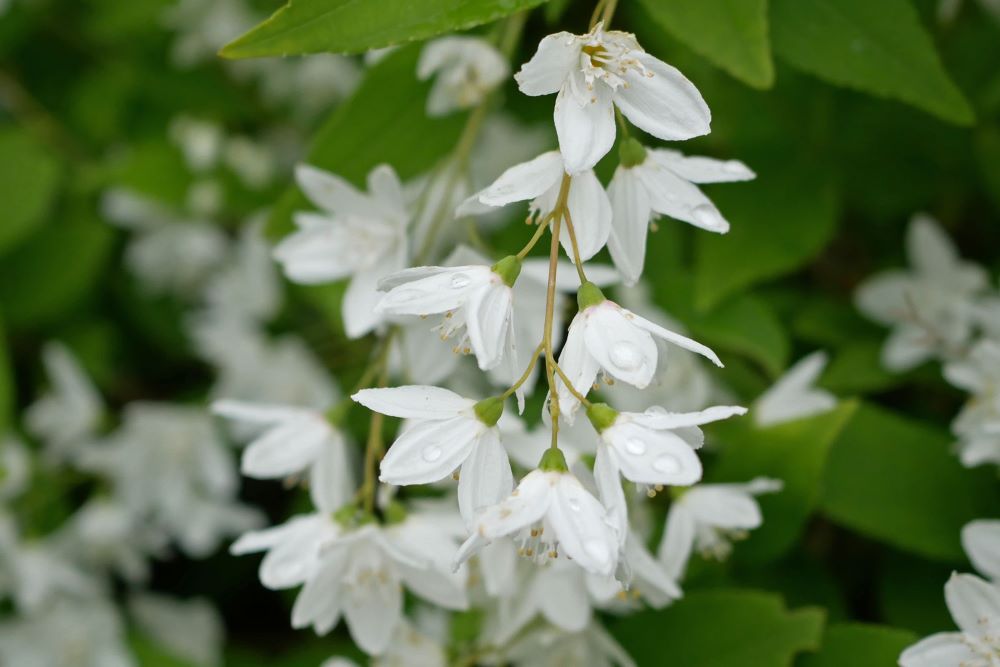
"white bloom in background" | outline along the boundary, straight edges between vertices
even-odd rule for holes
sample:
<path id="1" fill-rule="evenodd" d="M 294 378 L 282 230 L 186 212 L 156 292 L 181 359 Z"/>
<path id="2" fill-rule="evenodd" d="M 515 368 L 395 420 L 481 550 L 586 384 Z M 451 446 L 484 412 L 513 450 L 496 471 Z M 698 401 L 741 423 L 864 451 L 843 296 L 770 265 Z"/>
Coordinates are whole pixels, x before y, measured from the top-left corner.
<path id="1" fill-rule="evenodd" d="M 969 339 L 974 329 L 975 299 L 988 287 L 988 275 L 982 267 L 961 259 L 949 238 L 934 220 L 924 215 L 916 215 L 907 229 L 906 247 L 911 269 L 885 271 L 870 278 L 858 287 L 855 296 L 856 305 L 861 312 L 875 321 L 893 328 L 883 348 L 882 363 L 886 368 L 896 371 L 908 370 L 934 357 L 952 357 Z"/>
<path id="2" fill-rule="evenodd" d="M 543 457 L 539 467 L 524 477 L 509 497 L 499 503 L 480 511 L 474 521 L 474 534 L 466 540 L 456 557 L 456 563 L 463 562 L 491 541 L 504 536 L 516 536 L 524 549 L 529 549 L 541 559 L 561 555 L 573 559 L 580 567 L 598 574 L 611 574 L 617 565 L 618 536 L 610 524 L 604 506 L 568 471 L 563 453 L 556 449 L 549 449 Z"/>
<path id="3" fill-rule="evenodd" d="M 222 161 L 242 182 L 248 188 L 254 190 L 261 190 L 267 187 L 274 179 L 278 171 L 277 157 L 270 147 L 245 136 L 238 136 L 227 137 L 222 152 Z"/>
<path id="4" fill-rule="evenodd" d="M 481 38 L 462 36 L 446 36 L 429 42 L 423 47 L 418 65 L 418 76 L 422 81 L 437 75 L 427 99 L 427 113 L 431 116 L 442 116 L 459 109 L 466 109 L 477 105 L 509 75 L 509 67 L 503 56 L 492 44 Z"/>
<path id="5" fill-rule="evenodd" d="M 995 583 L 1000 583 L 1000 520 L 981 519 L 972 521 L 964 526 L 961 533 L 961 539 L 964 550 L 977 571 L 988 577 Z"/>
<path id="6" fill-rule="evenodd" d="M 464 572 L 452 573 L 448 567 L 449 554 L 457 542 L 456 525 L 449 517 L 427 513 L 408 517 L 401 522 L 383 527 L 367 524 L 355 529 L 344 528 L 325 515 L 294 519 L 285 525 L 244 536 L 231 548 L 234 554 L 269 550 L 261 566 L 261 580 L 268 588 L 281 589 L 303 584 L 292 611 L 292 624 L 296 629 L 313 626 L 319 635 L 329 633 L 343 614 L 353 640 L 368 654 L 379 655 L 386 651 L 394 632 L 402 619 L 403 587 L 434 604 L 456 611 L 467 608 Z"/>
<path id="7" fill-rule="evenodd" d="M 682 140 L 706 134 L 710 131 L 711 113 L 695 86 L 677 70 L 645 52 L 632 34 L 616 31 L 605 31 L 599 22 L 589 33 L 580 36 L 562 32 L 547 36 L 541 41 L 535 54 L 514 76 L 522 93 L 533 96 L 557 93 L 554 117 L 560 147 L 566 159 L 566 169 L 573 174 L 592 167 L 612 148 L 616 134 L 614 107 L 618 108 L 627 119 L 644 131 L 662 140 Z"/>
<path id="8" fill-rule="evenodd" d="M 23 667 L 137 667 L 127 645 L 123 625 L 114 608 L 98 598 L 84 602 L 62 600 L 38 614 L 0 623 L 0 664 Z"/>
<path id="9" fill-rule="evenodd" d="M 186 298 L 199 290 L 208 276 L 224 261 L 228 244 L 225 234 L 215 225 L 197 217 L 185 218 L 142 196 L 125 189 L 110 189 L 103 194 L 101 205 L 102 214 L 111 222 L 132 233 L 125 251 L 125 264 L 150 292 L 177 296 Z"/>
<path id="10" fill-rule="evenodd" d="M 753 407 L 752 414 L 757 425 L 762 427 L 771 426 L 828 412 L 836 407 L 837 399 L 831 392 L 815 387 L 816 383 L 828 362 L 828 358 L 825 352 L 817 351 L 801 359 L 790 368 L 768 389 L 759 397 Z"/>
<path id="11" fill-rule="evenodd" d="M 282 290 L 271 256 L 271 249 L 263 233 L 264 220 L 255 216 L 241 228 L 240 235 L 226 264 L 207 281 L 203 294 L 206 307 L 217 317 L 226 317 L 257 323 L 266 322 L 276 315 L 281 305 Z"/>
<path id="12" fill-rule="evenodd" d="M 464 329 L 465 335 L 455 348 L 465 353 L 467 337 L 469 350 L 474 353 L 482 371 L 494 368 L 505 360 L 516 367 L 516 354 L 513 330 L 513 288 L 521 269 L 520 260 L 510 255 L 492 266 L 418 267 L 404 270 L 386 277 L 379 284 L 379 288 L 387 292 L 374 309 L 377 314 L 391 316 L 444 314 L 444 320 L 439 329 L 442 338 L 447 339 Z"/>
<path id="13" fill-rule="evenodd" d="M 384 654 L 371 657 L 369 664 L 373 667 L 446 667 L 449 663 L 447 655 L 440 643 L 420 632 L 404 618 L 399 624 Z M 322 667 L 358 667 L 354 661 L 341 657 L 333 657 L 323 662 Z"/>
<path id="14" fill-rule="evenodd" d="M 509 493 L 514 483 L 508 456 L 501 445 L 497 423 L 503 410 L 502 398 L 489 398 L 478 402 L 438 387 L 413 385 L 393 388 L 361 390 L 352 396 L 354 400 L 374 411 L 391 416 L 412 420 L 383 457 L 380 466 L 380 481 L 397 485 L 425 484 L 441 480 L 460 468 L 458 495 L 460 512 L 470 522 L 478 510 L 498 502 Z"/>
<path id="15" fill-rule="evenodd" d="M 212 411 L 250 430 L 256 431 L 254 437 L 244 450 L 241 461 L 241 471 L 245 476 L 262 479 L 286 478 L 308 472 L 310 491 L 316 505 L 337 508 L 349 500 L 355 489 L 349 452 L 343 434 L 332 425 L 325 414 L 310 409 L 288 406 L 221 400 L 212 404 Z"/>
<path id="16" fill-rule="evenodd" d="M 1000 464 L 1000 341 L 982 340 L 973 347 L 965 358 L 946 364 L 943 369 L 945 379 L 951 384 L 973 394 L 952 423 L 952 430 L 959 440 L 956 445 L 960 460 L 967 468 L 989 463 Z"/>
<path id="17" fill-rule="evenodd" d="M 67 347 L 57 342 L 48 342 L 43 349 L 42 357 L 51 386 L 49 391 L 28 408 L 25 417 L 26 428 L 35 436 L 45 442 L 47 453 L 59 460 L 74 455 L 93 437 L 102 417 L 103 405 L 100 395 L 79 363 Z"/>
<path id="18" fill-rule="evenodd" d="M 765 478 L 757 478 L 746 484 L 712 484 L 700 485 L 686 491 L 671 504 L 667 519 L 665 535 L 659 547 L 658 558 L 670 576 L 677 580 L 682 577 L 692 550 L 697 549 L 700 553 L 717 558 L 727 557 L 731 550 L 731 540 L 740 538 L 763 523 L 760 508 L 754 496 L 761 494 L 780 491 L 783 485 L 781 481 Z"/>
<path id="19" fill-rule="evenodd" d="M 216 667 L 222 664 L 222 651 L 224 639 L 224 628 L 223 621 L 218 612 L 208 600 L 198 598 L 183 600 L 146 592 L 135 593 L 129 600 L 128 607 L 131 618 L 142 633 L 149 637 L 173 656 L 189 662 L 200 667 Z"/>
<path id="20" fill-rule="evenodd" d="M 231 62 L 232 66 L 256 78 L 264 101 L 272 106 L 284 105 L 289 108 L 285 112 L 304 122 L 313 121 L 319 115 L 330 111 L 332 107 L 352 94 L 360 82 L 363 72 L 359 64 L 351 57 L 335 54 L 311 54 L 307 57 L 293 58 L 244 60 Z"/>
<path id="21" fill-rule="evenodd" d="M 506 450 L 514 462 L 528 470 L 535 467 L 542 456 L 551 445 L 551 429 L 544 423 L 528 430 L 524 422 L 512 415 L 505 414 L 499 423 L 502 441 Z M 561 425 L 559 431 L 559 447 L 566 459 L 569 467 L 573 470 L 584 456 L 595 454 L 597 449 L 592 427 L 587 421 L 580 420 L 573 423 Z"/>
<path id="22" fill-rule="evenodd" d="M 566 341 L 558 360 L 559 365 L 578 393 L 586 395 L 602 370 L 605 375 L 641 389 L 649 385 L 657 368 L 658 352 L 654 336 L 708 358 L 718 366 L 722 365 L 715 353 L 706 346 L 651 322 L 606 299 L 600 289 L 588 281 L 578 291 L 579 311 L 570 324 Z M 557 378 L 556 387 L 561 413 L 571 419 L 579 403 L 566 388 L 561 378 Z"/>
<path id="23" fill-rule="evenodd" d="M 532 630 L 513 644 L 505 654 L 517 667 L 552 667 L 556 665 L 572 665 L 576 667 L 635 667 L 635 663 L 624 649 L 604 628 L 601 624 L 595 622 L 578 631 L 570 632 L 554 627 L 542 627 Z"/>
<path id="24" fill-rule="evenodd" d="M 1000 588 L 972 574 L 953 574 L 945 587 L 946 603 L 960 632 L 936 633 L 909 647 L 900 655 L 899 662 L 900 667 L 994 667 L 1000 650 Z"/>
<path id="25" fill-rule="evenodd" d="M 645 258 L 647 237 L 651 221 L 661 214 L 712 232 L 727 233 L 729 225 L 717 208 L 695 184 L 728 182 L 752 180 L 756 175 L 740 161 L 722 161 L 704 157 L 688 157 L 674 150 L 645 148 L 632 138 L 622 144 L 622 159 L 608 187 L 608 194 L 613 213 L 612 228 L 608 243 L 611 256 L 627 284 L 634 284 L 642 274 Z"/>
<path id="26" fill-rule="evenodd" d="M 549 151 L 531 160 L 507 169 L 494 183 L 465 201 L 456 212 L 457 216 L 482 214 L 518 201 L 530 201 L 529 209 L 536 222 L 542 222 L 556 207 L 566 171 L 562 155 L 557 151 Z M 603 187 L 592 170 L 587 169 L 574 174 L 570 180 L 566 203 L 573 225 L 582 261 L 590 259 L 606 244 L 611 230 L 612 215 L 611 206 Z M 569 258 L 574 256 L 567 224 L 561 224 L 560 241 Z"/>
<path id="27" fill-rule="evenodd" d="M 163 15 L 163 23 L 168 28 L 174 30 L 177 34 L 171 46 L 171 61 L 180 68 L 190 68 L 204 61 L 217 58 L 220 47 L 253 27 L 258 21 L 258 17 L 243 0 L 180 0 L 167 8 Z"/>
<path id="28" fill-rule="evenodd" d="M 182 114 L 169 122 L 168 135 L 175 145 L 180 148 L 191 171 L 199 172 L 213 168 L 219 161 L 223 148 L 225 137 L 223 129 L 218 123 Z"/>
<path id="29" fill-rule="evenodd" d="M 15 498 L 28 488 L 31 474 L 31 463 L 27 449 L 21 441 L 12 435 L 8 435 L 0 439 L 0 502 L 8 501 Z"/>
<path id="30" fill-rule="evenodd" d="M 339 176 L 302 164 L 296 170 L 296 179 L 303 192 L 322 212 L 296 212 L 295 220 L 298 230 L 283 240 L 274 250 L 274 255 L 291 281 L 306 284 L 322 283 L 351 278 L 342 305 L 345 330 L 349 337 L 357 338 L 373 330 L 382 321 L 374 308 L 380 297 L 377 290 L 378 281 L 388 275 L 401 270 L 406 266 L 408 247 L 406 232 L 409 222 L 400 182 L 392 168 L 386 165 L 377 166 L 368 175 L 368 194 L 361 192 Z"/>
<path id="31" fill-rule="evenodd" d="M 666 571 L 664 567 L 646 548 L 641 537 L 634 531 L 628 531 L 621 555 L 621 562 L 616 576 L 600 577 L 588 574 L 587 587 L 592 598 L 598 606 L 611 610 L 634 609 L 640 600 L 646 601 L 651 608 L 659 609 L 682 597 L 682 592 L 677 583 Z"/>

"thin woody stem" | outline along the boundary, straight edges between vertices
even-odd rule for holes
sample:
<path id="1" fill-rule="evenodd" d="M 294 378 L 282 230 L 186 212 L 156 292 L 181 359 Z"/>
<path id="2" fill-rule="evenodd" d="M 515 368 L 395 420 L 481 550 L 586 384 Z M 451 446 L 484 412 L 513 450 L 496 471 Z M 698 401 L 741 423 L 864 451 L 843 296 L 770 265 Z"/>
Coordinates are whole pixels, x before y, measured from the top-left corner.
<path id="1" fill-rule="evenodd" d="M 544 233 L 550 220 L 554 215 L 551 213 L 538 223 L 538 226 L 534 234 L 524 247 L 516 254 L 517 258 L 523 260 L 526 255 L 530 252 Z"/>
<path id="2" fill-rule="evenodd" d="M 600 1 L 596 4 L 591 16 L 589 23 L 591 30 L 596 25 L 601 17 L 603 11 L 607 0 L 598 0 Z"/>
<path id="3" fill-rule="evenodd" d="M 582 394 L 576 390 L 571 381 L 559 365 L 555 363 L 554 369 L 559 376 L 563 381 L 570 394 L 586 407 L 591 405 L 590 401 Z"/>
<path id="4" fill-rule="evenodd" d="M 558 448 L 559 411 L 558 393 L 556 388 L 555 375 L 556 362 L 554 358 L 552 339 L 553 322 L 556 296 L 556 283 L 558 267 L 560 230 L 563 217 L 560 213 L 565 210 L 572 178 L 568 174 L 564 174 L 561 184 L 556 205 L 554 209 L 556 213 L 553 219 L 549 263 L 543 341 L 546 365 L 546 374 L 550 395 L 550 411 L 552 426 L 552 433 L 551 448 Z"/>
<path id="5" fill-rule="evenodd" d="M 515 393 L 529 378 L 537 363 L 538 358 L 543 352 L 545 347 L 542 341 L 535 349 L 532 354 L 531 360 L 521 376 L 516 382 L 501 395 L 501 398 L 506 398 Z"/>
<path id="6" fill-rule="evenodd" d="M 568 207 L 564 207 L 563 212 L 567 226 L 567 229 L 574 255 L 573 259 L 581 284 L 588 282 L 581 259 L 577 240 L 571 216 Z"/>
<path id="7" fill-rule="evenodd" d="M 604 24 L 604 29 L 608 29 L 610 26 L 618 4 L 618 0 L 606 0 L 602 16 L 602 20 Z"/>

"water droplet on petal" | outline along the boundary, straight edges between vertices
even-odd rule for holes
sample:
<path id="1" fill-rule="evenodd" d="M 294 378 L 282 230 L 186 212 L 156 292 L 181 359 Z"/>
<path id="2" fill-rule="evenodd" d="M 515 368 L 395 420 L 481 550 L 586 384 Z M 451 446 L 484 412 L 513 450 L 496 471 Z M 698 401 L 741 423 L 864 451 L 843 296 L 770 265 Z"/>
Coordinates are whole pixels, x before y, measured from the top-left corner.
<path id="1" fill-rule="evenodd" d="M 438 447 L 434 445 L 428 445 L 422 452 L 422 456 L 425 461 L 431 463 L 437 461 L 442 456 L 442 450 Z"/>
<path id="2" fill-rule="evenodd" d="M 643 412 L 649 416 L 662 416 L 668 414 L 669 412 L 667 409 L 661 406 L 650 406 Z"/>
<path id="3" fill-rule="evenodd" d="M 712 206 L 707 204 L 696 206 L 692 211 L 692 216 L 697 224 L 709 229 L 721 229 L 725 227 L 725 223 L 716 209 Z"/>
<path id="4" fill-rule="evenodd" d="M 626 371 L 634 371 L 641 367 L 643 362 L 643 357 L 638 347 L 633 343 L 626 341 L 620 341 L 613 344 L 610 351 L 610 361 L 617 367 Z"/>
<path id="5" fill-rule="evenodd" d="M 461 289 L 469 285 L 472 279 L 466 274 L 462 273 L 459 273 L 454 275 L 451 279 L 451 287 L 454 289 Z"/>
<path id="6" fill-rule="evenodd" d="M 626 451 L 630 454 L 638 456 L 646 452 L 646 443 L 642 440 L 638 438 L 629 438 L 625 444 Z"/>
<path id="7" fill-rule="evenodd" d="M 574 498 L 569 498 L 567 502 L 570 509 L 576 512 L 581 512 L 581 505 L 578 499 Z"/>
<path id="8" fill-rule="evenodd" d="M 657 472 L 664 473 L 674 473 L 679 471 L 681 467 L 679 460 L 675 457 L 670 455 L 662 455 L 655 460 L 652 465 Z"/>

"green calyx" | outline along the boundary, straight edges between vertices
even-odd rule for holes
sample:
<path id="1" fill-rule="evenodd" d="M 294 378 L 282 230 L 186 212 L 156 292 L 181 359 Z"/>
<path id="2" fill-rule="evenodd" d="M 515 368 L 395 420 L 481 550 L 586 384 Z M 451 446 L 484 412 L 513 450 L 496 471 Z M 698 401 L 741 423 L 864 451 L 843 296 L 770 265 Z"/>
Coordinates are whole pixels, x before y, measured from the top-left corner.
<path id="1" fill-rule="evenodd" d="M 498 396 L 484 399 L 476 403 L 473 408 L 477 418 L 486 425 L 491 427 L 496 425 L 502 415 L 504 408 L 504 399 Z"/>
<path id="2" fill-rule="evenodd" d="M 491 267 L 491 270 L 499 276 L 508 287 L 513 287 L 521 271 L 522 265 L 521 260 L 512 254 L 503 258 Z"/>
<path id="3" fill-rule="evenodd" d="M 588 281 L 583 283 L 578 290 L 577 296 L 578 306 L 581 311 L 589 307 L 597 305 L 604 302 L 606 298 L 601 290 L 594 284 Z"/>
<path id="4" fill-rule="evenodd" d="M 587 407 L 586 413 L 588 418 L 595 429 L 599 434 L 614 424 L 618 416 L 618 412 L 605 403 L 594 403 Z"/>
<path id="5" fill-rule="evenodd" d="M 352 503 L 343 506 L 333 513 L 333 520 L 344 528 L 356 528 L 376 521 L 375 516 Z"/>
<path id="6" fill-rule="evenodd" d="M 403 504 L 394 500 L 388 504 L 383 513 L 384 523 L 390 525 L 402 523 L 407 518 L 407 512 Z"/>
<path id="7" fill-rule="evenodd" d="M 568 466 L 564 455 L 560 449 L 556 448 L 550 448 L 545 451 L 541 458 L 538 468 L 545 472 L 568 472 Z"/>
<path id="8" fill-rule="evenodd" d="M 627 138 L 620 144 L 619 151 L 619 159 L 621 166 L 628 168 L 632 168 L 645 162 L 646 156 L 646 150 L 635 138 Z"/>

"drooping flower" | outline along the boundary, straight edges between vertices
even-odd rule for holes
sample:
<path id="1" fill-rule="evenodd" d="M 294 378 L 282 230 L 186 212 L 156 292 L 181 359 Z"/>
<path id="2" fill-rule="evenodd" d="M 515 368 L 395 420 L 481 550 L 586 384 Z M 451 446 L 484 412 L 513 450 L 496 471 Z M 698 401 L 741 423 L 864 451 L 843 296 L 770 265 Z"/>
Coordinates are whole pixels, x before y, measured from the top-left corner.
<path id="1" fill-rule="evenodd" d="M 546 95 L 558 92 L 555 106 L 554 119 L 561 149 L 566 159 L 567 171 L 573 174 L 592 167 L 611 149 L 616 136 L 614 106 L 631 122 L 655 137 L 666 140 L 682 140 L 706 134 L 710 131 L 711 114 L 700 93 L 679 71 L 645 52 L 632 34 L 616 31 L 606 31 L 599 22 L 589 33 L 580 36 L 564 32 L 549 35 L 541 41 L 535 54 L 514 76 L 522 93 L 532 96 Z"/>
<path id="2" fill-rule="evenodd" d="M 59 459 L 77 455 L 81 446 L 94 437 L 102 415 L 103 403 L 95 387 L 72 353 L 60 343 L 49 342 L 42 351 L 44 364 L 51 383 L 50 390 L 29 407 L 26 414 L 26 426 L 31 433 L 45 442 L 47 454 Z"/>
<path id="3" fill-rule="evenodd" d="M 322 213 L 300 212 L 294 216 L 298 231 L 287 237 L 275 248 L 274 254 L 291 280 L 305 284 L 323 283 L 351 277 L 343 302 L 343 316 L 346 333 L 353 338 L 360 337 L 375 328 L 381 321 L 374 307 L 380 296 L 376 288 L 380 279 L 405 267 L 408 253 L 406 231 L 409 221 L 400 182 L 392 168 L 386 165 L 377 166 L 368 175 L 368 193 L 361 192 L 340 177 L 303 164 L 295 170 L 298 184 L 313 203 L 321 209 Z"/>
<path id="4" fill-rule="evenodd" d="M 970 392 L 971 397 L 952 423 L 952 431 L 958 439 L 956 446 L 961 463 L 969 468 L 988 463 L 1000 464 L 1000 342 L 986 339 L 976 344 L 964 359 L 947 363 L 943 369 L 945 379 L 953 385 Z"/>
<path id="5" fill-rule="evenodd" d="M 482 371 L 494 368 L 505 360 L 516 367 L 515 340 L 513 334 L 513 287 L 520 272 L 521 263 L 515 256 L 508 256 L 492 266 L 418 267 L 404 270 L 384 278 L 379 284 L 379 288 L 387 292 L 376 306 L 376 313 L 394 316 L 444 314 L 444 321 L 439 329 L 441 337 L 447 339 L 463 329 L 468 340 L 468 349 L 474 353 Z M 464 338 L 455 346 L 461 351 L 467 351 Z"/>
<path id="6" fill-rule="evenodd" d="M 634 531 L 629 530 L 622 549 L 619 570 L 616 576 L 602 577 L 588 573 L 587 586 L 591 596 L 600 607 L 613 610 L 635 608 L 640 600 L 644 601 L 653 608 L 659 609 L 682 597 L 682 592 L 677 583 L 666 571 L 662 564 L 647 550 L 641 537 Z"/>
<path id="7" fill-rule="evenodd" d="M 465 541 L 456 557 L 456 563 L 462 563 L 488 543 L 502 536 L 515 536 L 532 554 L 542 558 L 564 555 L 572 559 L 585 570 L 606 575 L 613 572 L 617 563 L 618 537 L 607 519 L 607 513 L 599 501 L 585 489 L 578 479 L 568 471 L 563 454 L 557 449 L 550 449 L 544 455 L 538 468 L 524 477 L 509 497 L 497 504 L 480 510 L 474 521 L 474 534 Z"/>
<path id="8" fill-rule="evenodd" d="M 972 521 L 964 526 L 961 533 L 961 539 L 964 551 L 977 571 L 991 579 L 995 584 L 1000 582 L 1000 520 L 981 519 Z"/>
<path id="9" fill-rule="evenodd" d="M 573 665 L 579 667 L 635 667 L 636 664 L 621 645 L 608 633 L 600 623 L 593 622 L 577 632 L 568 632 L 555 627 L 540 627 L 532 630 L 513 644 L 505 654 L 520 667 L 548 667 L 552 665 Z"/>
<path id="10" fill-rule="evenodd" d="M 429 386 L 404 386 L 392 388 L 362 390 L 351 396 L 354 400 L 374 411 L 412 421 L 386 453 L 380 464 L 380 481 L 397 485 L 425 484 L 441 480 L 460 468 L 458 495 L 460 512 L 470 522 L 477 511 L 499 501 L 509 493 L 513 485 L 513 476 L 507 455 L 500 443 L 498 422 L 503 410 L 502 398 L 490 398 L 477 402 L 441 388 Z"/>
<path id="11" fill-rule="evenodd" d="M 760 508 L 754 496 L 779 491 L 783 485 L 781 481 L 765 478 L 757 478 L 746 484 L 716 484 L 700 485 L 686 491 L 672 503 L 668 514 L 665 535 L 658 551 L 658 558 L 670 576 L 678 580 L 682 577 L 692 550 L 697 549 L 700 553 L 718 558 L 726 558 L 732 549 L 730 540 L 744 537 L 747 531 L 757 528 L 763 523 Z"/>
<path id="12" fill-rule="evenodd" d="M 609 252 L 627 284 L 634 284 L 641 276 L 644 266 L 647 237 L 651 221 L 659 215 L 675 218 L 712 232 L 727 233 L 729 224 L 716 207 L 695 184 L 743 181 L 754 179 L 756 175 L 739 160 L 722 161 L 704 157 L 688 157 L 676 151 L 664 149 L 646 149 L 634 139 L 628 139 L 621 147 L 622 158 L 608 187 L 608 194 L 613 213 L 611 233 L 608 242 Z"/>
<path id="13" fill-rule="evenodd" d="M 889 270 L 873 276 L 860 285 L 855 294 L 856 305 L 861 312 L 876 322 L 892 327 L 892 331 L 882 350 L 882 364 L 892 371 L 904 371 L 935 357 L 949 358 L 968 341 L 973 331 L 977 307 L 974 300 L 988 286 L 988 276 L 983 268 L 960 258 L 955 247 L 937 223 L 927 215 L 916 215 L 907 229 L 906 248 L 911 270 Z"/>
<path id="14" fill-rule="evenodd" d="M 974 575 L 968 574 L 953 574 L 945 587 L 945 596 L 948 607 L 959 631 L 934 634 L 907 648 L 899 657 L 900 667 L 993 667 L 1000 652 L 1000 588 Z"/>
<path id="15" fill-rule="evenodd" d="M 578 291 L 579 311 L 570 324 L 566 342 L 557 362 L 578 393 L 587 394 L 601 370 L 610 377 L 641 389 L 649 385 L 656 369 L 658 353 L 653 336 L 704 356 L 717 365 L 722 365 L 715 353 L 704 345 L 659 326 L 627 310 L 607 299 L 595 284 L 587 282 Z M 560 412 L 570 418 L 580 404 L 566 388 L 559 376 L 555 388 L 560 404 Z"/>
<path id="16" fill-rule="evenodd" d="M 548 151 L 530 161 L 513 166 L 500 175 L 494 183 L 465 201 L 456 212 L 457 216 L 481 214 L 520 201 L 530 201 L 529 210 L 536 222 L 544 221 L 557 205 L 567 171 L 560 151 Z M 581 262 L 590 259 L 606 244 L 611 228 L 611 205 L 603 188 L 592 170 L 586 169 L 573 174 L 569 182 L 566 203 L 576 236 Z M 562 224 L 559 241 L 569 257 L 574 256 L 568 225 Z"/>
<path id="17" fill-rule="evenodd" d="M 447 36 L 429 42 L 423 47 L 418 65 L 418 77 L 423 80 L 436 76 L 427 100 L 427 115 L 432 116 L 442 116 L 456 110 L 470 108 L 478 104 L 509 75 L 509 67 L 503 56 L 492 44 L 482 38 L 463 36 Z"/>
<path id="18" fill-rule="evenodd" d="M 760 426 L 771 426 L 828 412 L 836 406 L 837 400 L 833 394 L 814 385 L 828 362 L 828 356 L 822 351 L 817 351 L 801 359 L 790 368 L 769 388 L 757 399 L 752 411 L 755 422 Z"/>

